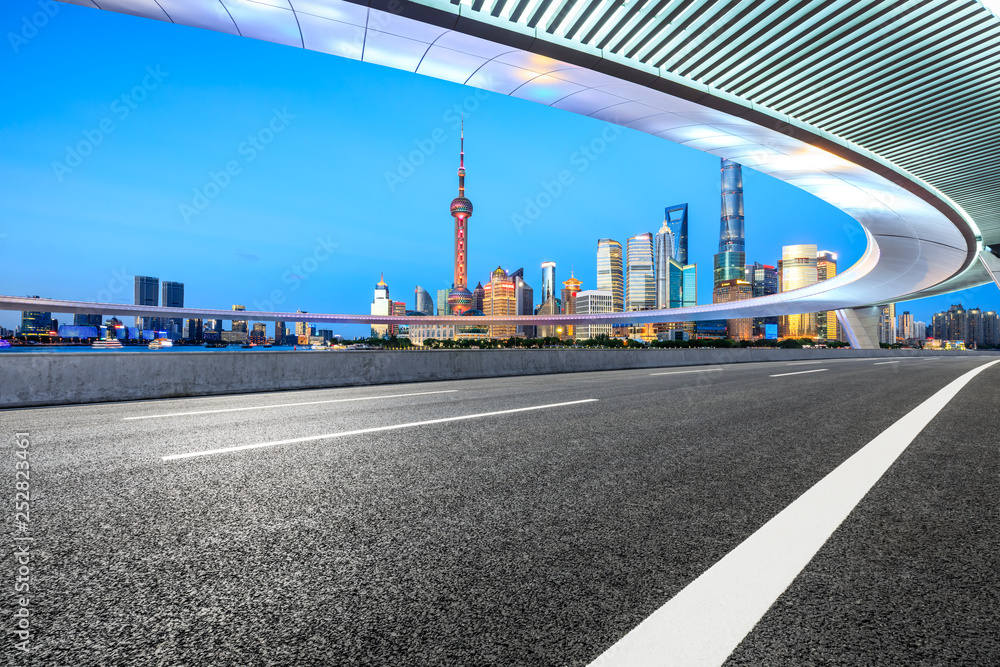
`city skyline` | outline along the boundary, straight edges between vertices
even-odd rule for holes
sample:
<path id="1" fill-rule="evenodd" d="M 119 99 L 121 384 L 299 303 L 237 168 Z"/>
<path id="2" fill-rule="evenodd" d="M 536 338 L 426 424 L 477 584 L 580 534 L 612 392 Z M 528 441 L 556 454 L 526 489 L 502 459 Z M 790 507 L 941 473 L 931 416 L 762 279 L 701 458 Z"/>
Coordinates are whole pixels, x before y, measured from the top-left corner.
<path id="1" fill-rule="evenodd" d="M 66 6 L 63 22 L 54 22 L 17 53 L 10 86 L 39 103 L 5 109 L 1 213 L 11 222 L 0 244 L 0 256 L 15 268 L 3 292 L 122 303 L 131 301 L 131 282 L 137 274 L 185 283 L 185 303 L 191 307 L 222 307 L 241 302 L 249 309 L 365 313 L 372 282 L 379 273 L 404 293 L 421 284 L 432 294 L 450 286 L 447 240 L 453 223 L 441 214 L 441 199 L 454 195 L 454 146 L 463 114 L 476 131 L 474 186 L 478 207 L 469 232 L 477 237 L 469 257 L 470 282 L 481 282 L 493 267 L 525 267 L 527 283 L 540 288 L 540 263 L 553 260 L 589 288 L 597 286 L 592 247 L 598 238 L 624 239 L 661 228 L 664 206 L 688 201 L 690 262 L 700 264 L 699 302 L 710 302 L 712 272 L 708 269 L 718 217 L 718 158 L 612 125 L 401 72 L 251 40 Z M 784 245 L 812 243 L 839 253 L 843 272 L 863 251 L 863 233 L 846 215 L 790 186 L 745 169 L 746 224 L 755 231 L 746 242 L 746 260 L 775 264 Z M 921 320 L 961 299 L 993 309 L 998 300 L 994 286 L 904 305 Z M 71 63 L 52 78 L 52 64 L 81 49 L 94 53 L 94 63 Z M 202 65 L 223 53 L 234 56 L 207 73 Z M 174 30 L 185 30 L 186 51 L 173 50 Z M 122 48 L 130 49 L 142 67 L 113 57 Z M 21 314 L 4 312 L 0 324 L 14 329 Z M 13 3 L 1 11 L 13 21 L 26 3 Z M 344 327 L 338 333 L 361 336 L 367 327 Z M 343 102 L 353 98 L 372 102 L 356 110 Z M 114 131 L 99 130 L 107 118 Z M 118 43 L 100 39 L 114 32 Z"/>

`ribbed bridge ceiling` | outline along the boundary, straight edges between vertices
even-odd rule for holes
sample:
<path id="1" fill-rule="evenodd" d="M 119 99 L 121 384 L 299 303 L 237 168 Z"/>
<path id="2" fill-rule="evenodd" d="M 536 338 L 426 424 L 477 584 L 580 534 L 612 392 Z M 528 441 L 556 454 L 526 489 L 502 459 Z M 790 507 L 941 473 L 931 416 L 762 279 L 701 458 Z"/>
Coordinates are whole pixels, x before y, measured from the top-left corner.
<path id="1" fill-rule="evenodd" d="M 1000 243 L 1000 27 L 1000 20 L 976 0 L 493 0 L 415 0 L 420 4 L 457 11 L 474 20 L 479 14 L 492 23 L 508 21 L 533 31 L 537 39 L 576 43 L 714 87 L 788 115 L 871 150 L 939 189 L 965 209 L 978 224 L 987 243 Z"/>

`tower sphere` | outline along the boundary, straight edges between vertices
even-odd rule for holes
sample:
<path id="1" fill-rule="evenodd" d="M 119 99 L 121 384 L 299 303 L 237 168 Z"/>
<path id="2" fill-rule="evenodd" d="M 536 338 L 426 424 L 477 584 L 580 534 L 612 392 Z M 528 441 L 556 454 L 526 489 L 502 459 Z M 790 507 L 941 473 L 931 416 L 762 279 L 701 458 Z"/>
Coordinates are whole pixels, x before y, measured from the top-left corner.
<path id="1" fill-rule="evenodd" d="M 468 198 L 460 196 L 452 200 L 450 207 L 450 213 L 453 217 L 458 214 L 464 214 L 468 216 L 471 216 L 473 212 L 473 207 L 472 203 Z"/>

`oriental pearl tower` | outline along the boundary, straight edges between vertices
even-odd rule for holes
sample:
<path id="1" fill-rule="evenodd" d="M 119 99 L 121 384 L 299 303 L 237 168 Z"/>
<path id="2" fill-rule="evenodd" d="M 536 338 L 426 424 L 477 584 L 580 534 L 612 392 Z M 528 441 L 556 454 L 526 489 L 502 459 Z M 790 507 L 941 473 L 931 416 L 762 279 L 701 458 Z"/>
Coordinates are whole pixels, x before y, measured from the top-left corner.
<path id="1" fill-rule="evenodd" d="M 448 296 L 448 305 L 451 312 L 456 315 L 462 315 L 472 307 L 473 297 L 467 286 L 468 231 L 467 226 L 468 220 L 474 210 L 471 201 L 465 197 L 464 138 L 464 121 L 461 136 L 460 165 L 458 170 L 459 186 L 458 197 L 452 200 L 450 207 L 450 213 L 453 217 L 455 222 L 454 243 L 455 250 L 454 271 L 454 285 Z"/>

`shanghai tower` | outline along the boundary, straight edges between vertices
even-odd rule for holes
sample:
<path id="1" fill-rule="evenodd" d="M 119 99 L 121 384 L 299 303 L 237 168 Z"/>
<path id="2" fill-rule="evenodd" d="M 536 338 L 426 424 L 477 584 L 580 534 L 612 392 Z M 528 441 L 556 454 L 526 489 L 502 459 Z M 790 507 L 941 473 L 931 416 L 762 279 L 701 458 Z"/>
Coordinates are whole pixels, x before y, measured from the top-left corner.
<path id="1" fill-rule="evenodd" d="M 740 164 L 723 158 L 721 164 L 721 179 L 722 191 L 719 251 L 714 257 L 714 287 L 718 287 L 723 281 L 745 278 L 745 249 L 742 175 Z"/>
<path id="2" fill-rule="evenodd" d="M 450 213 L 455 222 L 454 241 L 455 259 L 453 288 L 449 291 L 448 300 L 449 311 L 456 315 L 462 315 L 471 308 L 473 297 L 467 286 L 468 231 L 467 227 L 468 219 L 472 214 L 473 208 L 471 201 L 465 197 L 464 136 L 464 122 L 461 135 L 460 164 L 458 172 L 459 184 L 458 197 L 452 200 L 450 207 Z"/>

